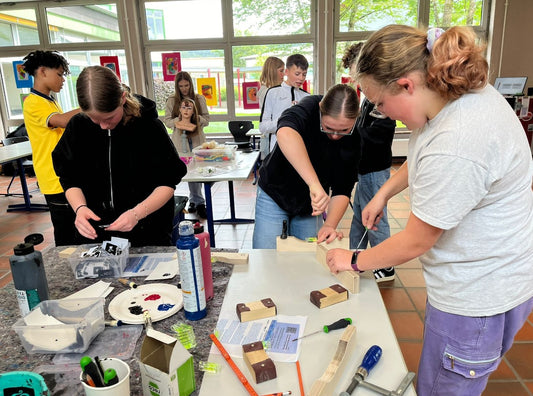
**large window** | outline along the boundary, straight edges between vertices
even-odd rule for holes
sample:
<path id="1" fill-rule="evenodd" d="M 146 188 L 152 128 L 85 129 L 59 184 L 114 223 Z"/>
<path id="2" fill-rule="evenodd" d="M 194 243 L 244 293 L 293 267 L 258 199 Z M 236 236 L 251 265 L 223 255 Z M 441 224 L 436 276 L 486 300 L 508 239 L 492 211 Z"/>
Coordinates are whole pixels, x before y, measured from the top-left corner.
<path id="1" fill-rule="evenodd" d="M 446 27 L 458 25 L 472 26 L 482 39 L 488 38 L 489 0 L 274 0 L 92 0 L 88 2 L 76 0 L 38 0 L 21 3 L 0 2 L 0 77 L 1 134 L 22 121 L 21 98 L 29 89 L 18 89 L 14 83 L 12 61 L 21 59 L 33 49 L 58 50 L 70 61 L 72 73 L 58 98 L 65 111 L 76 107 L 75 84 L 78 73 L 87 65 L 99 64 L 100 55 L 117 55 L 122 79 L 135 92 L 154 99 L 161 115 L 167 97 L 174 93 L 174 83 L 163 78 L 162 54 L 180 52 L 182 69 L 191 73 L 196 84 L 199 78 L 209 78 L 217 94 L 209 107 L 211 122 L 206 132 L 227 132 L 227 121 L 235 119 L 259 120 L 260 110 L 244 104 L 250 83 L 257 82 L 265 59 L 272 55 L 285 60 L 291 53 L 302 53 L 310 63 L 307 78 L 307 90 L 314 94 L 321 94 L 347 74 L 340 63 L 346 47 L 355 42 L 366 40 L 372 32 L 390 23 Z"/>

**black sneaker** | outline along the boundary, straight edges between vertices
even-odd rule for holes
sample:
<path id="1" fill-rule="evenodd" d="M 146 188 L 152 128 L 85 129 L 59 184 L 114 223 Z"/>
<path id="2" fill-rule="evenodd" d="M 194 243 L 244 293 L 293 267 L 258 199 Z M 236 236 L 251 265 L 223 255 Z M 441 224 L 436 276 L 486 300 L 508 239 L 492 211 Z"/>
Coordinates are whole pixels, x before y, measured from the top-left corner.
<path id="1" fill-rule="evenodd" d="M 188 213 L 195 213 L 197 212 L 197 208 L 195 204 L 196 203 L 190 202 L 189 205 L 188 209 Z"/>
<path id="2" fill-rule="evenodd" d="M 391 268 L 384 268 L 376 270 L 373 271 L 374 276 L 377 283 L 389 281 L 391 281 L 395 279 L 395 272 L 394 267 L 389 267 Z"/>
<path id="3" fill-rule="evenodd" d="M 198 204 L 200 205 L 196 206 L 196 212 L 198 216 L 199 217 L 203 219 L 207 219 L 206 207 L 205 204 Z"/>

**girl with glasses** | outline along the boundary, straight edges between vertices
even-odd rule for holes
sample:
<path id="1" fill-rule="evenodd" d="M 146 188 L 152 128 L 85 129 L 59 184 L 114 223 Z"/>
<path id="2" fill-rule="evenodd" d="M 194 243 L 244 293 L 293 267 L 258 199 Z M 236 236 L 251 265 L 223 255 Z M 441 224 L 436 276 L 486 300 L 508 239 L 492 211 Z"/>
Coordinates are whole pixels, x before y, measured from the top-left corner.
<path id="1" fill-rule="evenodd" d="M 171 137 L 179 153 L 190 153 L 192 149 L 199 146 L 207 140 L 204 133 L 204 128 L 209 125 L 209 114 L 205 97 L 194 92 L 194 87 L 192 78 L 188 72 L 181 71 L 176 74 L 175 81 L 175 94 L 167 99 L 165 109 L 165 115 L 163 121 L 167 127 L 173 130 Z M 202 193 L 202 183 L 188 183 L 189 189 L 189 204 L 188 211 L 191 213 L 197 213 L 199 217 L 203 218 L 207 217 L 205 205 L 205 199 Z M 196 128 L 190 128 L 186 129 L 182 128 L 181 111 L 182 102 L 186 99 L 193 100 L 197 112 L 195 124 Z"/>
<path id="2" fill-rule="evenodd" d="M 483 55 L 484 48 L 471 28 L 453 27 L 446 31 L 431 29 L 427 32 L 408 26 L 390 25 L 374 33 L 363 46 L 356 64 L 356 78 L 365 94 L 381 113 L 401 121 L 411 129 L 407 161 L 381 188 L 362 212 L 363 225 L 374 230 L 388 199 L 409 186 L 411 210 L 405 229 L 376 246 L 359 253 L 338 249 L 328 252 L 327 261 L 332 273 L 347 270 L 370 270 L 399 265 L 418 257 L 423 267 L 427 293 L 423 346 L 417 380 L 417 395 L 435 395 L 473 396 L 482 394 L 491 373 L 495 370 L 533 309 L 533 165 L 529 144 L 518 118 L 503 96 L 488 83 L 488 64 Z"/>
<path id="3" fill-rule="evenodd" d="M 329 89 L 325 96 L 313 95 L 304 98 L 297 104 L 284 111 L 278 121 L 277 143 L 273 151 L 265 158 L 259 172 L 253 239 L 253 248 L 276 249 L 276 237 L 282 233 L 283 223 L 287 222 L 288 234 L 304 240 L 316 236 L 319 243 L 325 240 L 330 241 L 343 236 L 336 228 L 346 209 L 357 177 L 357 166 L 360 155 L 360 138 L 355 127 L 359 105 L 357 95 L 353 88 L 342 84 L 338 84 Z M 327 210 L 325 223 L 322 216 Z"/>

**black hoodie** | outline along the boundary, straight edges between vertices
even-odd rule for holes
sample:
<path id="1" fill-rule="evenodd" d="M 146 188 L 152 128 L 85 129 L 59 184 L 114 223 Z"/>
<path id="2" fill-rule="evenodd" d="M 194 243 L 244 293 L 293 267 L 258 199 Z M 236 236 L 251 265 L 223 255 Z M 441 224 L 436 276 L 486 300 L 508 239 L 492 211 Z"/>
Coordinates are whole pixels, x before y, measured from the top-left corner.
<path id="1" fill-rule="evenodd" d="M 179 158 L 178 154 L 163 124 L 158 118 L 154 102 L 141 96 L 135 95 L 141 103 L 141 116 L 132 118 L 127 124 L 120 123 L 112 130 L 103 130 L 83 113 L 77 114 L 70 120 L 62 137 L 52 154 L 54 167 L 64 191 L 76 186 L 83 191 L 89 208 L 102 218 L 102 223 L 108 224 L 114 221 L 122 213 L 134 207 L 152 193 L 157 186 L 175 187 L 186 173 L 186 166 Z M 172 222 L 174 215 L 174 200 L 170 199 L 164 206 L 144 219 L 129 233 L 112 233 L 130 240 L 132 246 L 171 245 Z M 111 233 L 102 231 L 99 235 L 99 240 L 110 239 Z"/>

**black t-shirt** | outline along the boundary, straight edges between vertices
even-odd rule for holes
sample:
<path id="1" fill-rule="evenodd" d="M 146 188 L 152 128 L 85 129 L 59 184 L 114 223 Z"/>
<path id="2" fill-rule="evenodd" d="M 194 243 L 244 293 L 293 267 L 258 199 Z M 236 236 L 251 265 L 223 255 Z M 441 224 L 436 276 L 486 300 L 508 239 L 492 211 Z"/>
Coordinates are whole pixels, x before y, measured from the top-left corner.
<path id="1" fill-rule="evenodd" d="M 304 98 L 296 105 L 289 108 L 283 112 L 278 121 L 278 130 L 282 127 L 290 127 L 301 135 L 307 150 L 312 165 L 316 172 L 322 186 L 327 193 L 331 188 L 332 196 L 343 195 L 350 197 L 357 178 L 357 168 L 360 157 L 360 138 L 356 129 L 352 135 L 343 137 L 335 141 L 328 138 L 327 134 L 320 131 L 319 109 L 320 95 L 313 95 Z M 285 157 L 277 143 L 274 150 L 266 157 L 260 170 L 259 186 L 284 210 L 291 215 L 311 215 L 312 209 L 308 186 Z"/>

